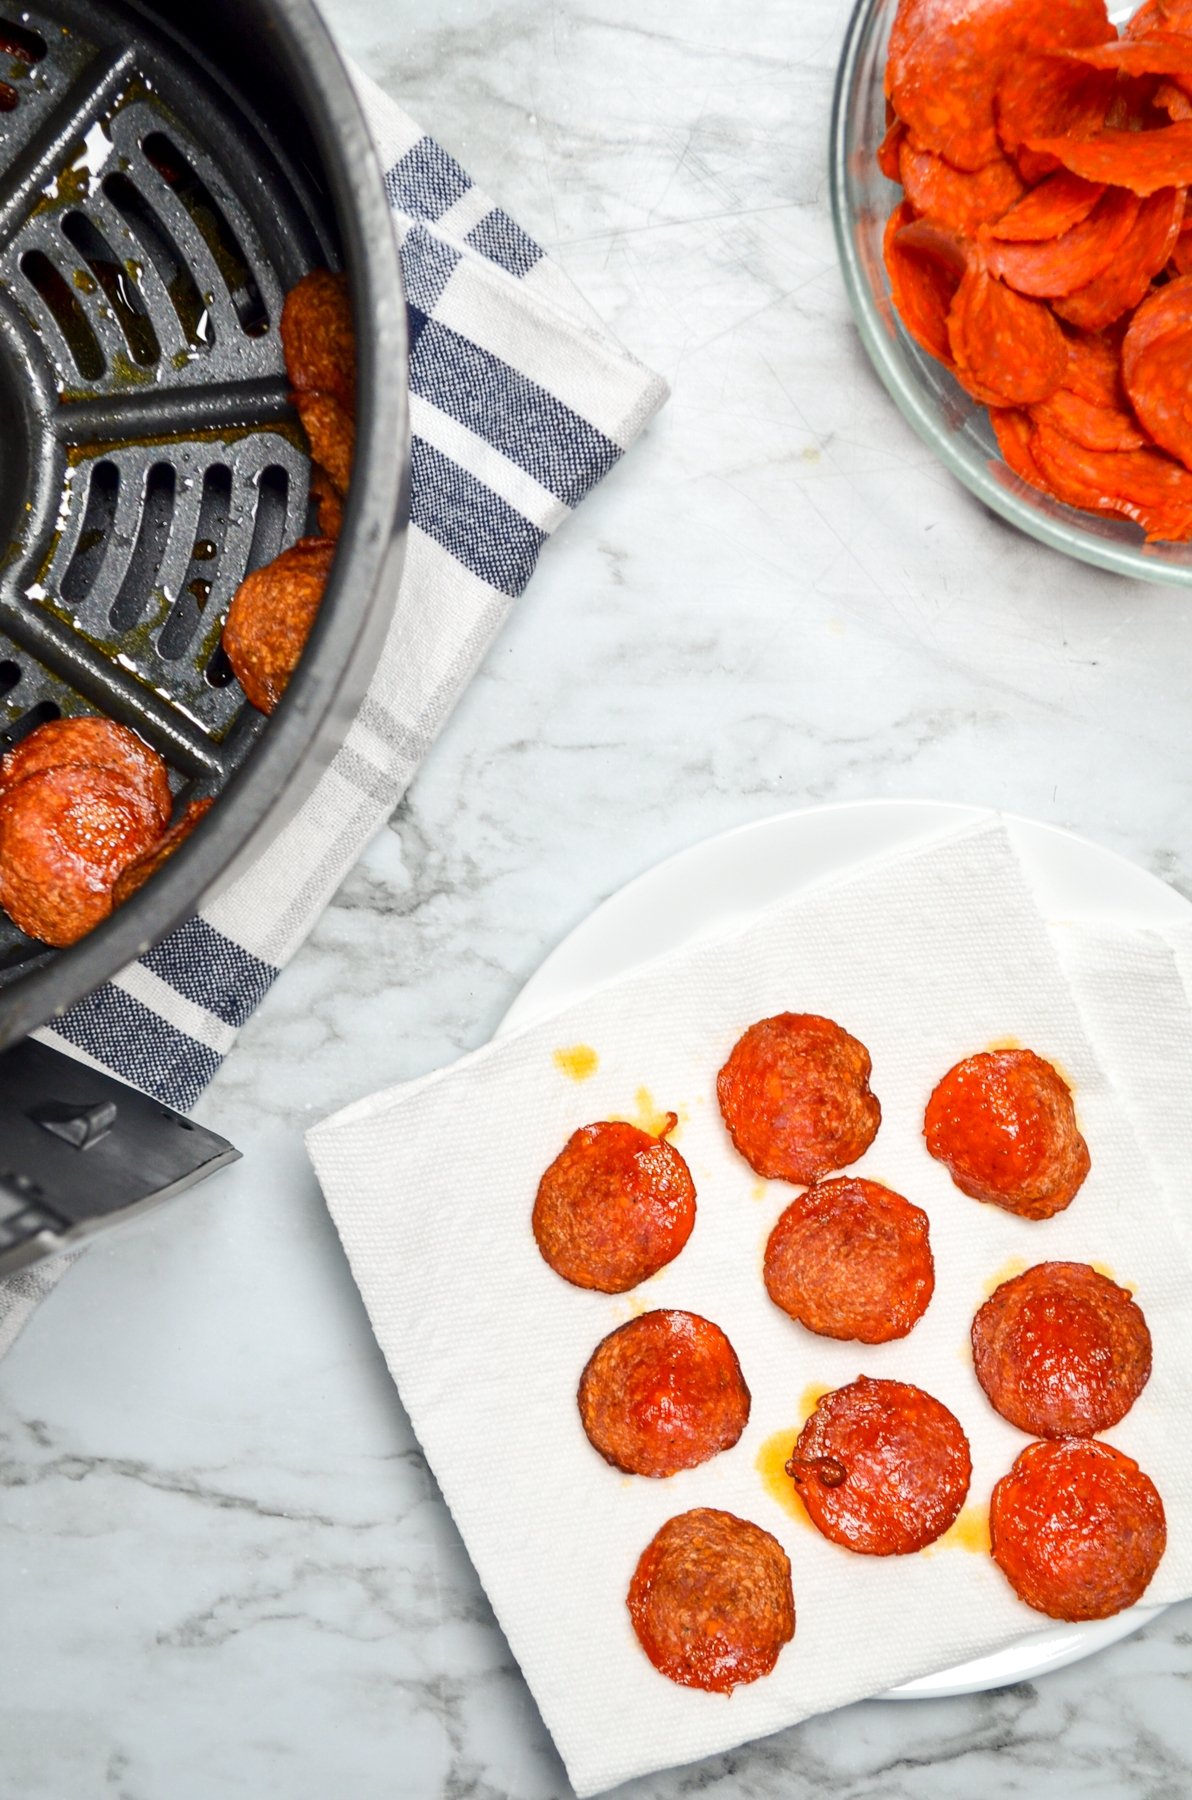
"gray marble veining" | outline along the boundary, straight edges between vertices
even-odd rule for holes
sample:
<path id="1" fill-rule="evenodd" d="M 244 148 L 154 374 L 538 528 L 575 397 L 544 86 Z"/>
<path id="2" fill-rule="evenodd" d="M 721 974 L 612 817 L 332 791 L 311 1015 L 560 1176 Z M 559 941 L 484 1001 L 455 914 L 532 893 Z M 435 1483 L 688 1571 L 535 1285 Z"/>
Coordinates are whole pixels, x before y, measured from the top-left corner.
<path id="1" fill-rule="evenodd" d="M 327 0 L 328 16 L 344 43 L 553 253 L 628 344 L 671 379 L 674 397 L 650 433 L 563 531 L 408 796 L 248 1029 L 201 1109 L 247 1151 L 235 1171 L 87 1253 L 0 1366 L 0 1794 L 7 1800 L 426 1800 L 554 1800 L 567 1784 L 388 1381 L 299 1142 L 303 1124 L 371 1088 L 427 1069 L 484 1040 L 544 953 L 602 897 L 673 848 L 790 804 L 898 793 L 992 803 L 1076 828 L 1192 891 L 1191 609 L 1186 599 L 1070 565 L 1011 533 L 955 487 L 903 425 L 861 358 L 833 261 L 822 152 L 843 0 L 668 3 Z M 634 1784 L 625 1797 L 833 1800 L 1185 1800 L 1192 1791 L 1192 1607 L 1184 1606 L 1094 1660 L 1003 1692 L 927 1704 L 866 1703 L 700 1766 Z"/>

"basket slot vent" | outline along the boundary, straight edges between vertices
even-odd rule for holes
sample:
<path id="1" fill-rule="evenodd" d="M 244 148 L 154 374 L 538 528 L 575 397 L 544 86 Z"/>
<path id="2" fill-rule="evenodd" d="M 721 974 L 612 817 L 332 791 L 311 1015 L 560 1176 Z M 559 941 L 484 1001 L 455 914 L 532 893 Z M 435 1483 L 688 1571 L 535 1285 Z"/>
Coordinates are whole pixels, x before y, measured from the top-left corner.
<path id="1" fill-rule="evenodd" d="M 209 467 L 204 476 L 197 529 L 190 564 L 183 579 L 182 589 L 157 640 L 157 652 L 166 660 L 177 660 L 189 647 L 210 596 L 221 550 L 227 533 L 232 496 L 232 474 L 228 467 L 216 464 Z"/>
<path id="2" fill-rule="evenodd" d="M 110 623 L 117 631 L 128 632 L 137 625 L 154 596 L 170 533 L 175 508 L 177 481 L 175 469 L 170 463 L 156 462 L 149 469 L 146 477 L 143 508 L 137 542 L 110 616 Z"/>
<path id="3" fill-rule="evenodd" d="M 86 270 L 76 271 L 75 282 L 85 291 L 102 293 L 123 335 L 133 361 L 143 367 L 153 367 L 160 359 L 160 348 L 157 336 L 138 288 L 129 271 L 91 220 L 83 212 L 71 211 L 62 222 L 62 233 L 87 264 Z"/>
<path id="4" fill-rule="evenodd" d="M 0 696 L 8 694 L 20 683 L 22 672 L 19 664 L 11 659 L 0 660 Z"/>
<path id="5" fill-rule="evenodd" d="M 120 472 L 114 461 L 102 460 L 92 470 L 84 518 L 74 553 L 62 579 L 61 592 L 63 599 L 72 604 L 78 604 L 87 598 L 110 544 L 115 523 L 120 484 Z"/>
<path id="6" fill-rule="evenodd" d="M 206 681 L 209 686 L 218 689 L 226 687 L 234 678 L 234 672 L 221 642 L 216 645 L 204 671 Z"/>
<path id="7" fill-rule="evenodd" d="M 7 17 L 0 16 L 0 55 L 5 55 L 31 66 L 43 60 L 47 53 L 47 46 L 43 37 L 35 31 Z"/>
<path id="8" fill-rule="evenodd" d="M 199 175 L 172 140 L 160 131 L 147 134 L 140 146 L 145 157 L 184 206 L 207 245 L 226 284 L 241 329 L 249 336 L 261 336 L 269 329 L 269 316 L 263 297 L 235 230 Z"/>
<path id="9" fill-rule="evenodd" d="M 22 273 L 51 314 L 81 377 L 90 382 L 98 381 L 104 373 L 106 364 L 98 339 L 70 285 L 50 257 L 40 250 L 31 250 L 21 257 L 20 266 Z"/>
<path id="10" fill-rule="evenodd" d="M 102 191 L 120 215 L 155 269 L 167 291 L 188 343 L 196 349 L 208 348 L 214 340 L 214 325 L 208 308 L 191 271 L 168 229 L 148 200 L 126 175 L 117 173 L 106 177 Z"/>
<path id="11" fill-rule="evenodd" d="M 61 716 L 60 708 L 53 701 L 45 700 L 33 706 L 19 717 L 0 734 L 0 751 L 6 751 L 12 748 L 40 726 Z"/>
<path id="12" fill-rule="evenodd" d="M 287 470 L 279 465 L 269 465 L 262 470 L 257 485 L 257 500 L 252 541 L 247 564 L 247 572 L 258 569 L 275 559 L 281 552 L 286 533 L 290 480 Z"/>

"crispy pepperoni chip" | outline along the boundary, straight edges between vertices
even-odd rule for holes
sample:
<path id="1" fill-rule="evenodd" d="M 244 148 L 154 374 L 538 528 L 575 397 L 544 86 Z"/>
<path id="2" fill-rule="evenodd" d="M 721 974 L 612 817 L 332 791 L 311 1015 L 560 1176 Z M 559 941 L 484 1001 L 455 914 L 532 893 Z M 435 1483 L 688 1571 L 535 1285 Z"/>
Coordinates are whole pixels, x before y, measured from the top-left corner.
<path id="1" fill-rule="evenodd" d="M 804 1184 L 857 1160 L 873 1141 L 880 1123 L 881 1107 L 868 1085 L 872 1062 L 866 1048 L 835 1022 L 815 1015 L 784 1013 L 753 1024 L 736 1043 L 717 1078 L 717 1093 L 722 1116 L 736 1148 L 759 1176 Z"/>
<path id="2" fill-rule="evenodd" d="M 234 672 L 251 703 L 264 713 L 275 710 L 299 661 L 319 610 L 335 553 L 335 542 L 320 538 L 304 538 L 264 567 L 247 576 L 234 595 L 222 633 L 223 647 Z"/>
<path id="3" fill-rule="evenodd" d="M 822 1397 L 800 1433 L 786 1468 L 813 1523 L 828 1539 L 860 1554 L 879 1556 L 909 1554 L 934 1541 L 955 1522 L 968 1491 L 972 1471 L 968 1441 L 958 1421 L 942 1403 L 910 1383 L 863 1377 Z"/>
<path id="4" fill-rule="evenodd" d="M 173 804 L 165 761 L 131 729 L 105 717 L 90 715 L 51 720 L 37 728 L 0 759 L 0 797 L 19 783 L 47 770 L 72 765 L 97 765 L 114 770 L 142 791 L 164 830 L 171 816 Z"/>
<path id="5" fill-rule="evenodd" d="M 1132 1459 L 1098 1439 L 1072 1438 L 1029 1444 L 994 1488 L 990 1508 L 991 1554 L 1022 1601 L 1055 1620 L 1076 1621 L 1109 1617 L 1136 1603 L 1146 1591 L 1166 1547 L 1166 1521 L 1161 1497 L 1150 1479 Z"/>
<path id="6" fill-rule="evenodd" d="M 113 889 L 113 904 L 117 907 L 127 902 L 175 853 L 215 803 L 210 797 L 189 803 L 178 823 L 174 824 L 151 850 L 124 869 L 116 879 Z"/>
<path id="7" fill-rule="evenodd" d="M 1145 1318 L 1128 1291 L 1083 1263 L 1049 1262 L 1035 1266 L 1000 1285 L 975 1316 L 971 1332 L 975 1368 L 979 1382 L 997 1412 L 1028 1435 L 1051 1438 L 1087 1436 L 1107 1430 L 1124 1417 L 1147 1382 L 1151 1369 L 1151 1341 Z"/>
<path id="8" fill-rule="evenodd" d="M 686 1244 L 695 1220 L 696 1191 L 684 1158 L 666 1139 L 678 1122 L 673 1112 L 658 1138 L 628 1123 L 615 1121 L 593 1123 L 576 1131 L 540 1179 L 531 1225 L 541 1254 L 555 1272 L 576 1286 L 615 1294 L 634 1287 L 674 1259 Z"/>
<path id="9" fill-rule="evenodd" d="M 678 1685 L 724 1694 L 769 1674 L 795 1631 L 795 1612 L 789 1560 L 777 1540 L 753 1523 L 716 1509 L 698 1508 L 673 1517 L 664 1524 L 639 1558 L 626 1599 L 632 1624 L 644 1652 L 657 1670 Z"/>
<path id="10" fill-rule="evenodd" d="M 336 541 L 341 535 L 344 516 L 344 497 L 325 470 L 315 462 L 311 467 L 310 496 L 317 510 L 319 533 L 325 539 Z"/>
<path id="11" fill-rule="evenodd" d="M 160 835 L 159 812 L 140 784 L 115 768 L 70 763 L 44 770 L 19 782 L 0 798 L 0 904 L 24 933 L 58 948 L 77 942 L 111 913 L 113 885 L 122 870 L 147 852 Z"/>
<path id="12" fill-rule="evenodd" d="M 1090 1170 L 1089 1152 L 1077 1125 L 1070 1091 L 1053 1066 L 1028 1049 L 981 1052 L 955 1065 L 936 1086 L 926 1108 L 925 1133 L 929 1153 L 947 1167 L 955 1185 L 970 1196 L 1030 1219 L 1045 1219 L 1069 1205 Z"/>
<path id="13" fill-rule="evenodd" d="M 839 1178 L 815 1184 L 785 1208 L 769 1237 L 764 1260 L 764 1282 L 771 1300 L 791 1317 L 820 1336 L 877 1344 L 906 1336 L 925 1311 L 935 1286 L 927 1215 L 892 1190 L 864 1178 Z"/>
<path id="14" fill-rule="evenodd" d="M 315 462 L 320 465 L 341 496 L 346 494 L 350 484 L 355 442 L 355 426 L 353 418 L 332 394 L 321 392 L 295 392 L 291 397 L 305 430 Z"/>
<path id="15" fill-rule="evenodd" d="M 289 291 L 282 310 L 280 332 L 288 377 L 292 388 L 300 393 L 321 392 L 330 395 L 350 418 L 355 416 L 356 358 L 350 296 L 345 276 L 317 268 L 306 276 Z"/>
<path id="16" fill-rule="evenodd" d="M 704 1318 L 681 1310 L 658 1310 L 636 1317 L 607 1335 L 594 1351 L 581 1376 L 577 1403 L 588 1440 L 608 1463 L 628 1473 L 660 1478 L 700 1465 L 737 1442 L 749 1419 L 750 1397 L 735 1351 L 721 1328 Z"/>

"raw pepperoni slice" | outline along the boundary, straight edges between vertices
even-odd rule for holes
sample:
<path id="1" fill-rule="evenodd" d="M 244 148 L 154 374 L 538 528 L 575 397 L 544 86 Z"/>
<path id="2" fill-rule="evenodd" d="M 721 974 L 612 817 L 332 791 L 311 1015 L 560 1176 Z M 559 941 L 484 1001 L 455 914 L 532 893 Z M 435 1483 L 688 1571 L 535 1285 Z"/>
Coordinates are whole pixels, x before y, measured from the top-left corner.
<path id="1" fill-rule="evenodd" d="M 959 380 L 982 400 L 996 394 L 1004 405 L 1027 405 L 1046 398 L 1063 382 L 1068 362 L 1068 345 L 1050 309 L 1039 301 L 1017 293 L 990 275 L 980 263 L 971 266 L 959 285 L 948 318 L 948 337 Z"/>
<path id="2" fill-rule="evenodd" d="M 290 385 L 299 393 L 320 392 L 331 395 L 351 418 L 355 416 L 356 356 L 350 296 L 345 276 L 318 268 L 303 278 L 286 295 L 279 328 Z"/>
<path id="3" fill-rule="evenodd" d="M 1158 30 L 1173 30 L 1166 17 L 1166 0 L 1144 0 L 1123 28 L 1123 34 L 1126 39 L 1134 39 Z"/>
<path id="4" fill-rule="evenodd" d="M 1055 302 L 1055 313 L 1084 331 L 1099 331 L 1139 305 L 1155 276 L 1165 267 L 1177 240 L 1184 214 L 1185 195 L 1182 188 L 1162 188 L 1142 202 L 1132 232 L 1111 264 L 1091 284 Z"/>
<path id="5" fill-rule="evenodd" d="M 117 907 L 127 902 L 175 853 L 214 804 L 211 797 L 189 803 L 180 819 L 160 840 L 154 848 L 124 869 L 116 879 L 113 889 L 113 904 Z"/>
<path id="6" fill-rule="evenodd" d="M 881 1107 L 868 1085 L 872 1062 L 865 1047 L 835 1022 L 815 1015 L 784 1013 L 753 1024 L 738 1041 L 718 1075 L 717 1092 L 721 1112 L 736 1149 L 760 1176 L 803 1184 L 857 1160 L 873 1141 L 881 1120 Z"/>
<path id="7" fill-rule="evenodd" d="M 795 1631 L 795 1612 L 789 1560 L 778 1541 L 757 1525 L 720 1510 L 700 1507 L 673 1517 L 663 1525 L 639 1558 L 626 1602 L 637 1638 L 654 1667 L 677 1684 L 723 1694 L 769 1674 Z"/>
<path id="8" fill-rule="evenodd" d="M 1032 452 L 1049 483 L 1068 503 L 1089 509 L 1120 514 L 1143 526 L 1149 538 L 1183 541 L 1192 529 L 1192 478 L 1186 469 L 1161 451 L 1147 449 L 1117 453 L 1091 451 L 1043 424 L 1038 424 L 1032 439 Z"/>
<path id="9" fill-rule="evenodd" d="M 1089 284 L 1112 260 L 1133 229 L 1139 209 L 1139 199 L 1126 189 L 1108 189 L 1087 217 L 1057 238 L 1046 242 L 1007 242 L 991 237 L 985 243 L 985 260 L 991 273 L 1020 293 L 1037 297 L 1061 297 Z"/>
<path id="10" fill-rule="evenodd" d="M 1187 185 L 1192 179 L 1192 122 L 1178 122 L 1145 132 L 1111 129 L 1082 141 L 1066 136 L 1034 137 L 1027 140 L 1031 150 L 1054 157 L 1061 165 L 1089 180 L 1127 188 L 1144 197 L 1168 187 Z"/>
<path id="11" fill-rule="evenodd" d="M 1192 39 L 1179 34 L 1157 34 L 1135 39 L 1128 38 L 1095 46 L 1082 47 L 1062 52 L 1064 56 L 1090 67 L 1116 70 L 1131 76 L 1192 74 Z"/>
<path id="12" fill-rule="evenodd" d="M 1181 229 L 1171 253 L 1170 266 L 1176 277 L 1192 274 L 1192 232 L 1185 227 Z M 1188 116 L 1192 117 L 1192 110 Z"/>
<path id="13" fill-rule="evenodd" d="M 991 408 L 990 416 L 997 442 L 1005 462 L 1015 474 L 1032 486 L 1051 492 L 1031 452 L 1032 425 L 1029 413 L 1018 409 L 1008 408 Z"/>
<path id="14" fill-rule="evenodd" d="M 112 769 L 139 788 L 151 804 L 163 830 L 169 821 L 173 804 L 165 761 L 132 730 L 106 717 L 90 715 L 51 720 L 37 728 L 0 759 L 0 797 L 18 783 L 46 770 L 71 765 L 101 765 Z"/>
<path id="15" fill-rule="evenodd" d="M 955 1065 L 936 1086 L 926 1108 L 925 1135 L 929 1154 L 943 1162 L 960 1191 L 1030 1219 L 1044 1219 L 1068 1206 L 1090 1170 L 1089 1153 L 1077 1125 L 1069 1089 L 1053 1066 L 1028 1049 L 981 1052 Z"/>
<path id="16" fill-rule="evenodd" d="M 114 768 L 75 764 L 46 769 L 18 783 L 0 798 L 0 904 L 25 934 L 59 948 L 77 942 L 111 913 L 113 884 L 123 869 L 148 851 L 160 834 L 159 812 L 140 785 Z"/>
<path id="17" fill-rule="evenodd" d="M 1178 121 L 1192 120 L 1192 98 L 1180 87 L 1173 82 L 1163 80 L 1156 89 L 1154 96 L 1154 105 L 1165 111 L 1172 120 Z"/>
<path id="18" fill-rule="evenodd" d="M 335 543 L 322 538 L 304 538 L 264 567 L 245 577 L 233 598 L 222 633 L 223 648 L 235 674 L 251 703 L 264 713 L 274 712 L 298 663 L 317 616 L 335 553 Z"/>
<path id="19" fill-rule="evenodd" d="M 1042 138 L 1084 139 L 1102 130 L 1114 95 L 1117 78 L 1111 73 L 1085 69 L 1056 56 L 1036 56 L 1022 59 L 1006 69 L 997 91 L 996 106 L 999 136 L 1006 150 L 1014 156 L 1025 179 L 1032 181 L 1058 168 L 1060 160 L 1055 154 L 1030 148 L 1031 140 Z"/>
<path id="20" fill-rule="evenodd" d="M 695 1189 L 684 1157 L 666 1140 L 678 1122 L 673 1112 L 658 1138 L 624 1121 L 597 1122 L 577 1130 L 541 1178 L 532 1215 L 533 1233 L 543 1258 L 560 1276 L 577 1286 L 609 1293 L 623 1292 L 648 1278 L 679 1254 L 690 1235 L 695 1219 Z"/>
<path id="21" fill-rule="evenodd" d="M 891 285 L 892 299 L 904 326 L 914 340 L 931 355 L 951 368 L 952 360 L 947 331 L 947 316 L 966 264 L 965 253 L 957 238 L 926 222 L 916 223 L 913 209 L 905 200 L 891 214 L 884 236 L 884 258 Z"/>
<path id="22" fill-rule="evenodd" d="M 863 1377 L 822 1397 L 801 1431 L 786 1467 L 814 1525 L 830 1540 L 858 1553 L 881 1556 L 913 1553 L 935 1540 L 953 1524 L 965 1500 L 971 1477 L 970 1445 L 957 1419 L 938 1400 L 911 1384 Z"/>
<path id="23" fill-rule="evenodd" d="M 1002 156 L 974 173 L 957 170 L 942 158 L 917 146 L 909 136 L 902 141 L 899 161 L 900 177 L 907 196 L 915 211 L 962 235 L 973 236 L 980 225 L 1000 218 L 1023 194 L 1023 185 L 1011 163 Z"/>
<path id="24" fill-rule="evenodd" d="M 1143 1314 L 1128 1292 L 1084 1263 L 1052 1262 L 1040 1264 L 1001 1284 L 975 1316 L 971 1336 L 977 1378 L 997 1413 L 1031 1436 L 1053 1438 L 1091 1435 L 1105 1431 L 1126 1415 L 1151 1373 L 1151 1338 Z"/>
<path id="25" fill-rule="evenodd" d="M 934 1270 L 927 1215 L 889 1188 L 863 1178 L 840 1178 L 815 1184 L 785 1209 L 770 1235 L 765 1253 L 764 1280 L 770 1299 L 789 1316 L 821 1336 L 876 1344 L 905 1336 L 925 1311 L 934 1290 Z"/>
<path id="26" fill-rule="evenodd" d="M 994 1488 L 990 1508 L 991 1554 L 1022 1601 L 1047 1616 L 1066 1621 L 1106 1618 L 1136 1603 L 1147 1589 L 1166 1548 L 1166 1523 L 1162 1500 L 1152 1481 L 1133 1460 L 1102 1441 L 1074 1438 L 1029 1444 Z"/>
<path id="27" fill-rule="evenodd" d="M 628 1473 L 661 1478 L 699 1465 L 738 1442 L 750 1415 L 750 1396 L 735 1352 L 724 1331 L 707 1319 L 683 1310 L 658 1310 L 634 1318 L 605 1337 L 592 1354 L 581 1376 L 577 1398 L 581 1420 L 590 1442 L 607 1462 Z"/>
<path id="28" fill-rule="evenodd" d="M 1145 447 L 1150 441 L 1131 415 L 1122 409 L 1107 407 L 1089 400 L 1067 388 L 1057 390 L 1047 401 L 1037 404 L 1030 409 L 1032 418 L 1039 423 L 1049 425 L 1083 447 L 1100 451 L 1126 451 Z"/>
<path id="29" fill-rule="evenodd" d="M 350 484 L 355 442 L 355 425 L 352 417 L 332 394 L 320 392 L 295 392 L 291 397 L 306 433 L 314 460 L 320 465 L 341 495 L 346 494 Z"/>
<path id="30" fill-rule="evenodd" d="M 1123 342 L 1123 372 L 1127 393 L 1141 422 L 1155 441 L 1178 458 L 1187 467 L 1192 467 L 1192 375 L 1192 276 L 1170 283 L 1138 310 Z"/>
<path id="31" fill-rule="evenodd" d="M 902 121 L 895 117 L 891 121 L 882 142 L 877 151 L 877 160 L 880 170 L 887 179 L 896 183 L 900 181 L 900 150 L 906 135 L 906 128 Z"/>
<path id="32" fill-rule="evenodd" d="M 1087 182 L 1065 170 L 1059 170 L 1025 193 L 1023 198 L 990 227 L 990 235 L 1006 242 L 1040 242 L 1057 238 L 1088 217 L 1106 190 L 1103 184 Z"/>
<path id="33" fill-rule="evenodd" d="M 924 145 L 962 169 L 976 170 L 995 159 L 999 148 L 994 119 L 994 98 L 1003 71 L 1032 51 L 1107 41 L 1115 35 L 1102 0 L 1052 0 L 1043 8 L 1034 0 L 986 0 L 978 7 L 960 6 L 956 0 L 902 0 L 891 35 L 887 67 L 887 91 L 896 111 Z"/>
<path id="34" fill-rule="evenodd" d="M 1121 373 L 1121 345 L 1116 335 L 1108 335 L 1103 332 L 1074 332 L 1069 334 L 1069 364 L 1065 382 L 1066 389 L 1095 405 L 1108 409 L 1125 408 L 1126 400 Z"/>

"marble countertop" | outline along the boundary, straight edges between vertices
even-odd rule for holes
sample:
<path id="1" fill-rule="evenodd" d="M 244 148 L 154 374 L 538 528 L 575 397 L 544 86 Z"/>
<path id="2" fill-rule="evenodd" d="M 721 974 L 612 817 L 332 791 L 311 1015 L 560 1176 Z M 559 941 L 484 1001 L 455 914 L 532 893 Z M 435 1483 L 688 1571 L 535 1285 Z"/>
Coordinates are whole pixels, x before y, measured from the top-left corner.
<path id="1" fill-rule="evenodd" d="M 555 255 L 623 339 L 674 384 L 660 420 L 562 532 L 398 811 L 254 1019 L 199 1110 L 246 1151 L 238 1168 L 87 1252 L 0 1366 L 0 1794 L 7 1800 L 426 1800 L 546 1800 L 570 1790 L 390 1385 L 300 1143 L 305 1124 L 375 1086 L 425 1071 L 484 1041 L 543 955 L 604 896 L 667 853 L 727 826 L 795 805 L 889 794 L 994 803 L 1087 833 L 1192 893 L 1192 603 L 1076 566 L 1015 535 L 957 489 L 903 425 L 862 361 L 832 257 L 822 146 L 845 0 L 691 0 L 685 5 L 526 0 L 325 0 L 341 42 Z M 1192 1607 L 1180 1607 L 1094 1660 L 1001 1692 L 931 1703 L 868 1702 L 705 1764 L 632 1785 L 625 1796 L 833 1796 L 835 1800 L 1036 1800 L 1073 1794 L 1179 1800 L 1192 1791 Z"/>

